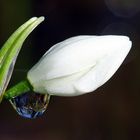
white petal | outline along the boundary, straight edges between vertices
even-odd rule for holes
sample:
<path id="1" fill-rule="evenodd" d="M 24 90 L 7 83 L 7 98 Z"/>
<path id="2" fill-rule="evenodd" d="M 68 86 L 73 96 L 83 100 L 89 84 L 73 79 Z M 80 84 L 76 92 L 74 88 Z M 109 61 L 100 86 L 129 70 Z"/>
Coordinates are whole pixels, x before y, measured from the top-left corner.
<path id="1" fill-rule="evenodd" d="M 128 37 L 124 36 L 79 36 L 68 39 L 53 46 L 42 58 L 28 73 L 28 78 L 33 86 L 35 91 L 42 93 L 49 92 L 50 94 L 59 95 L 71 96 L 78 95 L 85 93 L 90 92 L 94 90 L 106 82 L 115 72 L 121 64 L 125 58 L 129 51 L 131 47 L 131 42 Z"/>
<path id="2" fill-rule="evenodd" d="M 90 70 L 87 69 L 85 70 L 80 72 L 69 76 L 53 79 L 45 81 L 41 81 L 37 83 L 34 83 L 34 87 L 36 87 L 35 90 L 37 92 L 39 91 L 41 93 L 48 93 L 52 95 L 65 96 L 72 96 L 81 95 L 81 90 L 80 93 L 77 89 L 77 92 L 74 83 L 75 85 L 75 81 L 76 81 L 86 73 Z"/>
<path id="3" fill-rule="evenodd" d="M 93 41 L 94 37 L 90 36 L 77 36 L 79 37 L 74 37 L 66 40 L 53 46 L 42 58 L 29 72 L 30 74 L 28 75 L 36 75 L 35 79 L 36 78 L 41 79 L 45 76 L 46 79 L 52 79 L 72 74 L 80 71 L 86 68 L 86 67 L 90 67 L 91 65 L 95 65 L 93 62 L 92 58 L 91 60 L 92 55 L 90 47 L 88 48 L 86 48 L 86 46 L 88 38 L 92 38 Z M 41 73 L 38 75 L 35 74 L 39 72 Z M 85 54 L 85 50 L 87 51 Z M 47 73 L 46 71 L 47 69 Z M 32 78 L 34 78 L 33 76 Z"/>
<path id="4" fill-rule="evenodd" d="M 127 49 L 123 49 L 123 45 L 122 48 L 122 49 L 120 54 L 120 50 L 113 52 L 115 53 L 110 54 L 110 57 L 109 55 L 104 57 L 103 59 L 99 61 L 95 67 L 94 67 L 87 73 L 78 80 L 75 84 L 75 88 L 80 92 L 80 91 L 85 93 L 94 91 L 95 90 L 99 87 L 101 86 L 110 79 L 120 66 L 128 53 L 129 50 Z"/>

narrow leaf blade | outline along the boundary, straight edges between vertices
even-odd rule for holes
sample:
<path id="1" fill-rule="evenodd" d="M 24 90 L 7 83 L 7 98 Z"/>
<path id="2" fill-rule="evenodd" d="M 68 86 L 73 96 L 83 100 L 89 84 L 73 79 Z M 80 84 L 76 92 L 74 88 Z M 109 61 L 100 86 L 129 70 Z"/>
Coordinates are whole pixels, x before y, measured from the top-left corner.
<path id="1" fill-rule="evenodd" d="M 0 52 L 0 102 L 2 99 L 3 95 L 11 77 L 16 60 L 23 43 L 24 43 L 25 40 L 32 31 L 44 20 L 44 17 L 36 18 L 36 17 L 31 19 L 24 24 L 17 30 L 13 33 L 6 43 L 5 43 Z"/>

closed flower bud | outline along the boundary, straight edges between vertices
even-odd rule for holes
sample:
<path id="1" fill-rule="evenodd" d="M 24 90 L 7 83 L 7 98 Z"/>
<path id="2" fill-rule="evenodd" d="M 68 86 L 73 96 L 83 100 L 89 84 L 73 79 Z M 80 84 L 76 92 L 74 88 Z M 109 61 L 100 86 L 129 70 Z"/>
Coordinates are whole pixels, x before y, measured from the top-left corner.
<path id="1" fill-rule="evenodd" d="M 78 36 L 67 39 L 55 45 L 47 51 L 37 64 L 29 71 L 27 77 L 35 92 L 41 93 L 43 94 L 47 93 L 51 95 L 66 96 L 74 96 L 84 94 L 95 90 L 109 80 L 121 65 L 128 53 L 131 47 L 131 42 L 128 37 L 124 36 L 118 36 L 108 35 L 106 36 Z"/>

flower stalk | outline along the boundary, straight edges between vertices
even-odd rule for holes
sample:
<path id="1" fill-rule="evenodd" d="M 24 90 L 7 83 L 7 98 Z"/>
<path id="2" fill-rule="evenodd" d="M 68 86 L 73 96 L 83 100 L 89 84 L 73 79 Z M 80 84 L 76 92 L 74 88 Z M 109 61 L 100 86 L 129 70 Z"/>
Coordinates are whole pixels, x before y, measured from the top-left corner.
<path id="1" fill-rule="evenodd" d="M 33 90 L 31 85 L 30 84 L 27 79 L 26 79 L 22 81 L 17 84 L 5 92 L 4 96 L 4 100 L 5 99 L 9 100 L 15 97 L 25 93 L 26 92 L 32 91 Z"/>

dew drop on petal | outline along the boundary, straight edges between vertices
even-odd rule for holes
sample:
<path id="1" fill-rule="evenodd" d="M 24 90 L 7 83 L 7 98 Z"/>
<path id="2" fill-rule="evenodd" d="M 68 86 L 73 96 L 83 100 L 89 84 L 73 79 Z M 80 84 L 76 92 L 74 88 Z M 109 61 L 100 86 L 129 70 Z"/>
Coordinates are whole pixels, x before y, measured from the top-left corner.
<path id="1" fill-rule="evenodd" d="M 25 118 L 33 119 L 38 117 L 42 115 L 45 111 L 47 107 L 49 102 L 50 96 L 49 94 L 42 94 L 31 92 L 27 92 L 23 94 L 13 98 L 13 99 L 10 100 L 10 102 L 19 115 Z"/>

